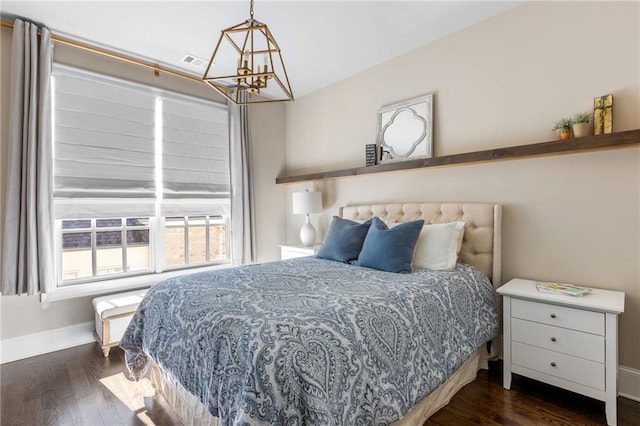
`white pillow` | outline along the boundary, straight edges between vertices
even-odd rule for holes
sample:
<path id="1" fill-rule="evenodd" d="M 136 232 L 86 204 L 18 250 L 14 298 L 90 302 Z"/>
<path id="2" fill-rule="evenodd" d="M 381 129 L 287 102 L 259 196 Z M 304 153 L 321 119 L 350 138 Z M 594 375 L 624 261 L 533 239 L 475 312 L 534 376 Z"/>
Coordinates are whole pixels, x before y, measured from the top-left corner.
<path id="1" fill-rule="evenodd" d="M 455 268 L 459 251 L 460 251 L 464 232 L 464 222 L 453 222 L 449 223 L 435 224 L 424 225 L 418 239 L 414 253 L 413 262 L 413 267 L 418 268 L 425 268 L 435 270 L 450 270 Z"/>

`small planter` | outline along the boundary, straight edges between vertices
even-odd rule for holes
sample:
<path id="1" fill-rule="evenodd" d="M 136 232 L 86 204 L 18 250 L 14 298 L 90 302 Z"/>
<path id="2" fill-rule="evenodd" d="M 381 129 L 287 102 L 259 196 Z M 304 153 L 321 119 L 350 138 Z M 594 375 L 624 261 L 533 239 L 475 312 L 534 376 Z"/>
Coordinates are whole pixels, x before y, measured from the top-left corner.
<path id="1" fill-rule="evenodd" d="M 586 123 L 574 123 L 572 127 L 573 131 L 574 137 L 577 138 L 588 136 L 590 135 L 590 126 L 588 122 L 584 122 Z"/>
<path id="2" fill-rule="evenodd" d="M 556 122 L 554 128 L 551 130 L 557 130 L 559 134 L 560 139 L 562 140 L 566 140 L 570 138 L 570 134 L 572 122 L 571 119 L 566 118 L 562 118 L 562 119 Z"/>

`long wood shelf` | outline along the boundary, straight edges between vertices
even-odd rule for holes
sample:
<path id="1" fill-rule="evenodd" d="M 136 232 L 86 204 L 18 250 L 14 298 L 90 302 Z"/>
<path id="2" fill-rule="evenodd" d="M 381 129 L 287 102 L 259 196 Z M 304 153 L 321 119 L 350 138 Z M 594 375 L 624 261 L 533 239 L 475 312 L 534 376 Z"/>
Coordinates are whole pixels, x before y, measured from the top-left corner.
<path id="1" fill-rule="evenodd" d="M 559 140 L 471 152 L 430 158 L 384 163 L 373 166 L 351 168 L 298 175 L 277 177 L 276 184 L 283 184 L 330 179 L 348 176 L 354 176 L 414 169 L 419 168 L 467 164 L 481 162 L 515 159 L 536 156 L 570 154 L 593 150 L 599 150 L 630 147 L 640 144 L 640 129 L 602 135 L 585 137 L 566 140 Z"/>

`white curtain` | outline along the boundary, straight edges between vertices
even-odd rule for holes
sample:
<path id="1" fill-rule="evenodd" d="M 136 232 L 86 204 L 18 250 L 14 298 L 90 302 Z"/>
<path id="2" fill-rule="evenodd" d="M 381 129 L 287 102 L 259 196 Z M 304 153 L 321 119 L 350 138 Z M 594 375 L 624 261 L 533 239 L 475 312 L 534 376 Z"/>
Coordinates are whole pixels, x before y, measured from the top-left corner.
<path id="1" fill-rule="evenodd" d="M 248 105 L 239 106 L 229 103 L 230 137 L 231 201 L 232 235 L 232 264 L 237 265 L 256 262 L 255 225 L 255 219 L 253 185 L 251 169 L 252 165 L 250 154 L 251 150 L 248 111 Z"/>
<path id="2" fill-rule="evenodd" d="M 45 293 L 55 286 L 54 246 L 52 220 L 52 152 L 51 129 L 51 100 L 50 89 L 52 57 L 52 44 L 49 29 L 42 27 L 39 40 L 37 25 L 17 19 L 14 23 L 12 45 L 10 106 L 7 189 L 2 255 L 2 295 Z"/>

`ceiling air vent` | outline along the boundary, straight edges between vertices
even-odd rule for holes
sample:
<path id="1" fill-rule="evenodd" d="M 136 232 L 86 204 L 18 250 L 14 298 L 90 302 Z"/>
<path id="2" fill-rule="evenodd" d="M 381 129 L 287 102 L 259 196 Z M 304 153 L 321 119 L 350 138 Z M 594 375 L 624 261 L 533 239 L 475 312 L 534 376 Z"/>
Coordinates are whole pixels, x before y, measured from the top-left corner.
<path id="1" fill-rule="evenodd" d="M 206 68 L 207 63 L 208 62 L 203 59 L 191 54 L 186 54 L 181 60 L 182 62 L 190 65 L 197 68 L 204 69 Z"/>

